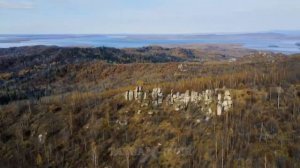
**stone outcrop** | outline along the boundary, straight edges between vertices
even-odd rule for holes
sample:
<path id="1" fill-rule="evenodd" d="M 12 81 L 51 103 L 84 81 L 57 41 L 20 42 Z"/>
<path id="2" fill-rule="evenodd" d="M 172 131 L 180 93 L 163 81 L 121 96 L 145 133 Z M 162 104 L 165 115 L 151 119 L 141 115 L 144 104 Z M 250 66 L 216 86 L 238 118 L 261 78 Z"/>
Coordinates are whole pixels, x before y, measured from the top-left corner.
<path id="1" fill-rule="evenodd" d="M 185 93 L 181 93 L 177 92 L 176 94 L 173 94 L 173 91 L 170 92 L 172 93 L 167 96 L 167 100 L 170 102 L 168 103 L 172 105 L 174 104 L 178 106 L 181 105 L 187 106 L 190 102 L 196 103 L 202 99 L 202 95 L 197 92 L 193 91 L 190 92 L 188 89 Z"/>
<path id="2" fill-rule="evenodd" d="M 140 101 L 144 99 L 146 98 L 144 97 L 147 97 L 146 93 L 144 93 L 142 88 L 143 87 L 139 86 L 134 89 L 136 90 L 129 90 L 125 92 L 124 97 L 125 95 L 125 100 L 130 101 L 134 100 L 138 100 Z"/>
<path id="3" fill-rule="evenodd" d="M 151 94 L 152 98 L 152 104 L 155 106 L 161 105 L 163 102 L 163 96 L 162 89 L 160 88 L 154 88 Z"/>
<path id="4" fill-rule="evenodd" d="M 135 90 L 134 89 L 134 94 L 135 100 L 142 100 L 144 97 L 144 93 L 141 86 L 137 86 Z"/>
<path id="5" fill-rule="evenodd" d="M 218 116 L 222 115 L 223 108 L 222 110 L 223 106 L 222 108 L 222 96 L 219 92 L 218 96 L 217 100 L 218 98 L 217 109 L 217 114 Z"/>
<path id="6" fill-rule="evenodd" d="M 129 91 L 127 91 L 124 93 L 124 97 L 127 102 L 129 99 Z"/>
<path id="7" fill-rule="evenodd" d="M 116 123 L 120 125 L 120 126 L 124 126 L 128 125 L 128 123 L 127 119 L 122 119 L 124 120 L 116 120 Z"/>
<path id="8" fill-rule="evenodd" d="M 198 92 L 192 91 L 191 94 L 191 102 L 196 102 L 200 100 L 201 100 L 201 96 L 199 96 Z"/>
<path id="9" fill-rule="evenodd" d="M 213 91 L 211 90 L 207 90 L 204 92 L 203 93 L 205 105 L 209 105 L 212 101 L 212 95 Z"/>
<path id="10" fill-rule="evenodd" d="M 126 101 L 132 101 L 134 100 L 139 102 L 142 103 L 142 106 L 148 106 L 148 101 L 149 101 L 148 97 L 148 93 L 146 91 L 145 92 L 141 86 L 137 86 L 134 90 L 129 90 L 125 92 L 124 96 Z M 160 88 L 154 88 L 151 94 L 152 100 L 153 105 L 156 106 L 161 105 L 163 102 L 163 96 L 162 89 Z"/>
<path id="11" fill-rule="evenodd" d="M 129 91 L 129 95 L 128 100 L 131 101 L 133 100 L 134 96 L 134 92 L 133 91 Z"/>
<path id="12" fill-rule="evenodd" d="M 225 93 L 224 100 L 222 104 L 223 107 L 225 112 L 229 111 L 229 110 L 232 106 L 232 101 L 231 96 L 229 90 L 226 90 Z"/>
<path id="13" fill-rule="evenodd" d="M 219 116 L 223 114 L 224 112 L 228 112 L 232 107 L 233 103 L 230 92 L 229 90 L 225 90 L 224 95 L 223 101 L 222 99 L 222 95 L 220 92 L 218 95 L 217 110 L 217 115 Z"/>
<path id="14" fill-rule="evenodd" d="M 216 114 L 219 116 L 223 114 L 224 112 L 228 112 L 232 107 L 233 102 L 232 101 L 231 95 L 229 90 L 220 89 L 210 90 L 209 89 L 199 93 L 200 92 L 186 90 L 184 93 L 177 92 L 175 93 L 171 89 L 171 93 L 167 95 L 165 99 L 161 88 L 157 87 L 158 88 L 153 88 L 151 93 L 149 92 L 145 92 L 141 86 L 137 86 L 134 91 L 125 91 L 125 100 L 130 101 L 134 100 L 142 103 L 141 107 L 147 107 L 149 102 L 155 107 L 162 106 L 164 99 L 168 105 L 172 105 L 175 111 L 179 111 L 189 106 L 191 103 L 198 106 L 201 110 L 204 113 L 208 116 L 211 116 L 215 114 L 212 109 L 216 109 Z M 216 104 L 212 103 L 216 101 Z M 148 99 L 148 94 L 150 95 Z M 224 97 L 223 95 L 224 92 Z"/>
<path id="15" fill-rule="evenodd" d="M 46 132 L 42 134 L 39 134 L 38 137 L 38 141 L 40 144 L 44 144 L 46 140 L 47 134 L 47 132 Z"/>
<path id="16" fill-rule="evenodd" d="M 179 64 L 181 65 L 178 65 L 178 70 L 182 72 L 186 72 L 187 70 L 187 65 L 183 64 Z"/>
<path id="17" fill-rule="evenodd" d="M 184 95 L 184 98 L 183 99 L 186 106 L 187 106 L 190 101 L 190 94 L 189 90 L 187 90 Z"/>

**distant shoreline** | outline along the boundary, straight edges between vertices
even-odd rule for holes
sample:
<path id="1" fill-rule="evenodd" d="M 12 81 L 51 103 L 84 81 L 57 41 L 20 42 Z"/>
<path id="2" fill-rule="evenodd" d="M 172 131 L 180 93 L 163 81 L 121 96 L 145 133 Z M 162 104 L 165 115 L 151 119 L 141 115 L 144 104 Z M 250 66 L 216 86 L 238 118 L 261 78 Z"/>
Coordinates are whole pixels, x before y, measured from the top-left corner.
<path id="1" fill-rule="evenodd" d="M 296 35 L 286 35 L 278 33 L 252 33 L 247 34 L 213 34 L 171 35 L 132 35 L 128 34 L 120 35 L 122 34 L 102 35 L 49 35 L 0 35 L 0 48 L 5 48 L 27 46 L 45 45 L 46 46 L 73 47 L 100 47 L 102 46 L 118 48 L 139 48 L 149 46 L 176 47 L 189 48 L 199 48 L 205 50 L 213 49 L 222 50 L 227 50 L 231 49 L 238 50 L 251 50 L 271 52 L 289 54 L 300 53 L 299 43 L 300 41 L 300 36 Z"/>

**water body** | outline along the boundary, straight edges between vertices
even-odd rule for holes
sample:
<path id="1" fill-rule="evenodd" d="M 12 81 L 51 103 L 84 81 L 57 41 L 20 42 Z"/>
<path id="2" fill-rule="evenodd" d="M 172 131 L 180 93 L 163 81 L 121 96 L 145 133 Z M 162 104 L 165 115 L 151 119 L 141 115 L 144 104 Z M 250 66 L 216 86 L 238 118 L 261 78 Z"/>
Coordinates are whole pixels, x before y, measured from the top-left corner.
<path id="1" fill-rule="evenodd" d="M 0 48 L 41 45 L 52 45 L 66 47 L 71 47 L 75 46 L 84 47 L 99 47 L 103 46 L 121 48 L 131 48 L 142 47 L 151 45 L 194 44 L 239 44 L 246 48 L 267 51 L 287 53 L 286 54 L 300 53 L 300 34 L 266 33 L 254 33 L 252 34 L 221 34 L 183 35 L 121 35 L 123 34 L 115 35 L 0 35 Z"/>

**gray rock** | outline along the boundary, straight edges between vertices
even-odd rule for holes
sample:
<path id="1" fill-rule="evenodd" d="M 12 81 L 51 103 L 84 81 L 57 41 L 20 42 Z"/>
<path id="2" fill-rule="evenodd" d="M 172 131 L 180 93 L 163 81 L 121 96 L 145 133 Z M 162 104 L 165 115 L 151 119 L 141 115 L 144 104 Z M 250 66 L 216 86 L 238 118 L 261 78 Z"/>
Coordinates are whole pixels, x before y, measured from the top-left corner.
<path id="1" fill-rule="evenodd" d="M 126 91 L 124 95 L 125 100 L 128 101 L 129 97 L 129 91 Z"/>
<path id="2" fill-rule="evenodd" d="M 222 96 L 219 92 L 218 97 L 218 101 L 222 101 Z"/>
<path id="3" fill-rule="evenodd" d="M 152 102 L 154 106 L 157 106 L 163 103 L 163 94 L 161 88 L 154 88 L 151 94 L 152 96 Z"/>
<path id="4" fill-rule="evenodd" d="M 192 91 L 191 94 L 191 102 L 197 102 L 199 100 L 198 93 L 199 92 Z"/>
<path id="5" fill-rule="evenodd" d="M 204 93 L 204 101 L 206 105 L 209 105 L 212 101 L 212 91 L 210 90 L 206 90 Z"/>
<path id="6" fill-rule="evenodd" d="M 226 90 L 225 93 L 224 100 L 222 104 L 223 107 L 225 112 L 229 111 L 232 106 L 233 103 L 231 98 L 229 90 Z"/>
<path id="7" fill-rule="evenodd" d="M 129 91 L 128 96 L 128 100 L 131 101 L 133 100 L 134 96 L 134 92 L 133 91 Z"/>
<path id="8" fill-rule="evenodd" d="M 187 106 L 190 101 L 190 94 L 189 90 L 187 90 L 184 95 L 184 102 L 186 106 Z"/>
<path id="9" fill-rule="evenodd" d="M 143 96 L 143 91 L 141 86 L 137 86 L 135 90 L 134 89 L 134 94 L 135 100 L 142 100 Z"/>
<path id="10" fill-rule="evenodd" d="M 218 116 L 222 115 L 222 106 L 223 105 L 219 104 L 217 106 L 217 114 Z"/>

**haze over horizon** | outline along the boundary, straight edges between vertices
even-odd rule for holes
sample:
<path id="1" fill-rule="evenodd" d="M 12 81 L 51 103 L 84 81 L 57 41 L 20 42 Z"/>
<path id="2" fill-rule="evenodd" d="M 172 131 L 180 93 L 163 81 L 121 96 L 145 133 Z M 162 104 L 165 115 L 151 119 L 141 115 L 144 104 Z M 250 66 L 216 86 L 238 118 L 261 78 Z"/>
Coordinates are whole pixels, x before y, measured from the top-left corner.
<path id="1" fill-rule="evenodd" d="M 234 0 L 160 0 L 145 1 L 131 0 L 127 1 L 117 0 L 108 1 L 100 0 L 44 0 L 0 0 L 0 17 L 1 23 L 0 30 L 0 34 L 196 34 L 219 33 L 240 33 L 263 32 L 269 32 L 275 30 L 284 30 L 293 31 L 300 30 L 300 23 L 297 21 L 300 14 L 300 1 L 292 0 L 267 0 L 263 1 L 255 0 L 246 0 L 242 1 Z"/>

